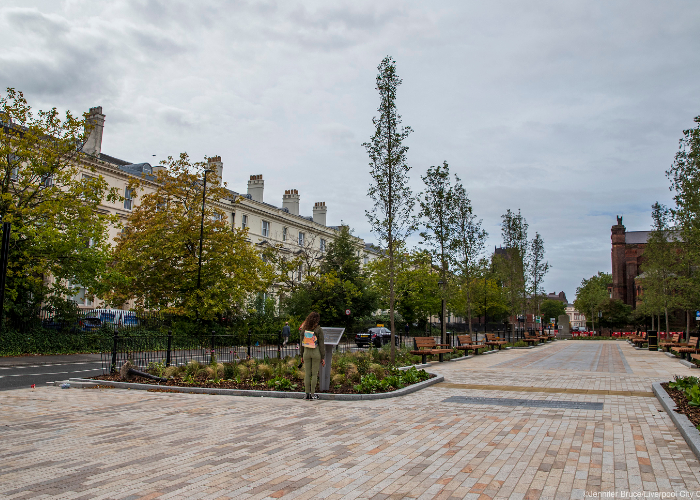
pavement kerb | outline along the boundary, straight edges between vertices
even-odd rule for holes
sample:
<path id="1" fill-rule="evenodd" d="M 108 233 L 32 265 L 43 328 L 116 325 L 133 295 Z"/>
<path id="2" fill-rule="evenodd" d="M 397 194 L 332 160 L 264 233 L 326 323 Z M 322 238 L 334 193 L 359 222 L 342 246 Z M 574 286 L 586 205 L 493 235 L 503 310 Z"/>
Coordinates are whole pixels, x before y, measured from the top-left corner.
<path id="1" fill-rule="evenodd" d="M 146 390 L 151 390 L 155 389 L 175 392 L 235 396 L 261 397 L 303 399 L 306 395 L 302 392 L 294 392 L 272 391 L 226 389 L 168 386 L 152 384 L 144 384 L 110 381 L 96 381 L 91 379 L 71 378 L 67 381 L 72 385 L 76 383 L 76 388 L 83 388 L 97 385 L 110 386 L 123 389 Z M 320 400 L 351 401 L 384 399 L 403 396 L 444 381 L 444 376 L 429 372 L 435 377 L 401 389 L 385 393 L 365 394 L 337 394 L 317 393 Z M 60 386 L 62 382 L 54 382 Z"/>
<path id="2" fill-rule="evenodd" d="M 654 382 L 652 388 L 654 393 L 666 412 L 668 413 L 675 425 L 697 458 L 700 459 L 700 432 L 690 421 L 685 415 L 678 413 L 674 411 L 676 404 L 662 386 L 660 382 Z"/>

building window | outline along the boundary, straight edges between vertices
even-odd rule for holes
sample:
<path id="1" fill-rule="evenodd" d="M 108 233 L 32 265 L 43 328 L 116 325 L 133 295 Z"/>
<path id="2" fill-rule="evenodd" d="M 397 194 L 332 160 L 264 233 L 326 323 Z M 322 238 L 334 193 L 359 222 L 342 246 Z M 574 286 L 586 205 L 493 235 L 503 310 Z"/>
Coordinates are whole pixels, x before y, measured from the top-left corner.
<path id="1" fill-rule="evenodd" d="M 214 212 L 212 215 L 212 220 L 214 221 L 218 221 L 222 220 L 223 216 L 221 214 Z"/>
<path id="2" fill-rule="evenodd" d="M 302 277 L 302 265 L 299 265 L 297 269 L 297 281 L 301 281 Z"/>
<path id="3" fill-rule="evenodd" d="M 235 226 L 235 212 L 232 212 L 231 215 L 231 223 L 233 229 Z"/>
<path id="4" fill-rule="evenodd" d="M 89 181 L 95 177 L 87 174 L 82 173 L 82 180 L 85 181 Z"/>
<path id="5" fill-rule="evenodd" d="M 364 257 L 364 265 L 367 265 L 369 262 L 369 258 L 366 254 Z"/>
<path id="6" fill-rule="evenodd" d="M 304 244 L 304 234 L 303 232 L 299 232 L 298 235 L 298 244 L 301 246 L 305 245 Z"/>
<path id="7" fill-rule="evenodd" d="M 124 209 L 129 210 L 133 209 L 132 208 L 132 190 L 128 188 L 125 189 L 124 202 Z"/>
<path id="8" fill-rule="evenodd" d="M 52 174 L 46 174 L 42 176 L 41 185 L 44 187 L 48 187 L 46 188 L 53 186 L 53 178 Z"/>
<path id="9" fill-rule="evenodd" d="M 326 240 L 324 239 L 320 239 L 320 250 L 323 252 L 325 252 L 326 248 Z"/>
<path id="10" fill-rule="evenodd" d="M 242 226 L 241 224 L 242 229 L 243 229 L 247 228 L 248 224 L 248 216 L 246 215 L 242 215 Z"/>
<path id="11" fill-rule="evenodd" d="M 269 237 L 270 231 L 270 225 L 268 221 L 262 221 L 262 236 L 265 237 Z"/>
<path id="12" fill-rule="evenodd" d="M 288 230 L 287 227 L 284 227 L 282 233 L 282 241 L 287 241 L 287 234 Z"/>

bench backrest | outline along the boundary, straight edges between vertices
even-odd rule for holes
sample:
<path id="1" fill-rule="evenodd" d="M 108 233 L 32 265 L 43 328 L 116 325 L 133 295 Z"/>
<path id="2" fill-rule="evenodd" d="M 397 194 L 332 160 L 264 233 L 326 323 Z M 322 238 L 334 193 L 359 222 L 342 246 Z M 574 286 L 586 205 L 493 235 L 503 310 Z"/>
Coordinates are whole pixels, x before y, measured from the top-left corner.
<path id="1" fill-rule="evenodd" d="M 678 343 L 680 340 L 680 334 L 673 334 L 671 338 L 671 342 L 674 343 Z"/>
<path id="2" fill-rule="evenodd" d="M 698 343 L 699 337 L 692 337 L 692 335 L 689 339 L 687 348 L 688 347 L 696 349 L 698 348 Z"/>
<path id="3" fill-rule="evenodd" d="M 414 342 L 416 349 L 428 348 L 428 349 L 436 347 L 436 340 L 432 337 L 415 337 Z"/>
<path id="4" fill-rule="evenodd" d="M 458 335 L 457 337 L 459 345 L 472 344 L 473 342 L 470 335 Z"/>
<path id="5" fill-rule="evenodd" d="M 488 341 L 497 341 L 498 339 L 495 334 L 491 333 L 487 333 L 486 336 Z"/>

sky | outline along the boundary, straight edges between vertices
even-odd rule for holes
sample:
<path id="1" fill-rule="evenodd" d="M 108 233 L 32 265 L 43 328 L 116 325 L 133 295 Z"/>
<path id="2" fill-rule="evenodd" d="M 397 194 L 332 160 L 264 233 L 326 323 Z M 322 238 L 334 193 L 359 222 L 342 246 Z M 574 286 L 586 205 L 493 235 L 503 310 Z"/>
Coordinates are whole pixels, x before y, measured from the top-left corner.
<path id="1" fill-rule="evenodd" d="M 311 215 L 314 202 L 326 201 L 329 225 L 347 224 L 367 242 L 376 242 L 364 212 L 370 207 L 368 154 L 361 145 L 371 137 L 379 100 L 375 85 L 378 64 L 387 55 L 394 57 L 402 82 L 397 95 L 397 111 L 414 131 L 406 141 L 412 189 L 420 193 L 427 168 L 446 162 L 461 179 L 488 234 L 487 253 L 501 243 L 500 220 L 507 209 L 520 210 L 529 225 L 529 237 L 541 234 L 551 269 L 544 280 L 546 292 L 564 291 L 571 302 L 581 281 L 600 271 L 610 272 L 610 228 L 619 214 L 628 230 L 648 230 L 651 224 L 650 207 L 654 202 L 673 203 L 665 172 L 672 164 L 682 133 L 700 113 L 700 4 L 697 0 L 561 1 L 315 1 L 61 1 L 3 0 L 0 12 L 3 47 L 0 51 L 0 93 L 10 86 L 23 92 L 33 108 L 80 112 L 102 105 L 106 120 L 101 152 L 130 161 L 155 163 L 185 151 L 195 160 L 221 155 L 228 187 L 245 194 L 249 175 L 262 174 L 265 181 L 264 201 L 281 206 L 284 189 L 299 189 L 301 215 Z"/>

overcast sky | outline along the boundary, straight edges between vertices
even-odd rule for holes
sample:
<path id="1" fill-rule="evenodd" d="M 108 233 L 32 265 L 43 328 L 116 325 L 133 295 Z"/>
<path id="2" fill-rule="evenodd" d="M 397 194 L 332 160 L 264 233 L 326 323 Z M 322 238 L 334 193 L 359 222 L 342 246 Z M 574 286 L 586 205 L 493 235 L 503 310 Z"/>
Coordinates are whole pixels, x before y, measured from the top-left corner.
<path id="1" fill-rule="evenodd" d="M 488 250 L 501 243 L 500 217 L 507 209 L 523 211 L 533 238 L 536 231 L 544 237 L 547 259 L 552 267 L 544 282 L 548 292 L 564 290 L 571 301 L 579 283 L 599 270 L 610 272 L 610 228 L 621 214 L 628 231 L 649 229 L 651 203 L 672 201 L 664 171 L 670 167 L 682 133 L 700 113 L 700 4 L 697 0 L 440 2 L 382 1 L 257 2 L 155 1 L 125 2 L 4 0 L 0 9 L 0 87 L 22 90 L 34 108 L 82 111 L 100 104 L 106 117 L 102 152 L 134 162 L 156 162 L 186 150 L 195 160 L 220 154 L 228 187 L 245 193 L 249 174 L 265 176 L 265 201 L 280 206 L 284 189 L 299 189 L 302 215 L 310 215 L 314 201 L 326 201 L 329 226 L 345 221 L 361 237 L 374 242 L 365 214 L 369 181 L 368 155 L 361 146 L 372 134 L 378 99 L 375 87 L 376 67 L 385 55 L 394 56 L 401 79 L 397 104 L 405 124 L 416 130 L 407 141 L 412 185 L 419 192 L 426 168 L 446 161 L 462 179 L 489 235 Z"/>

